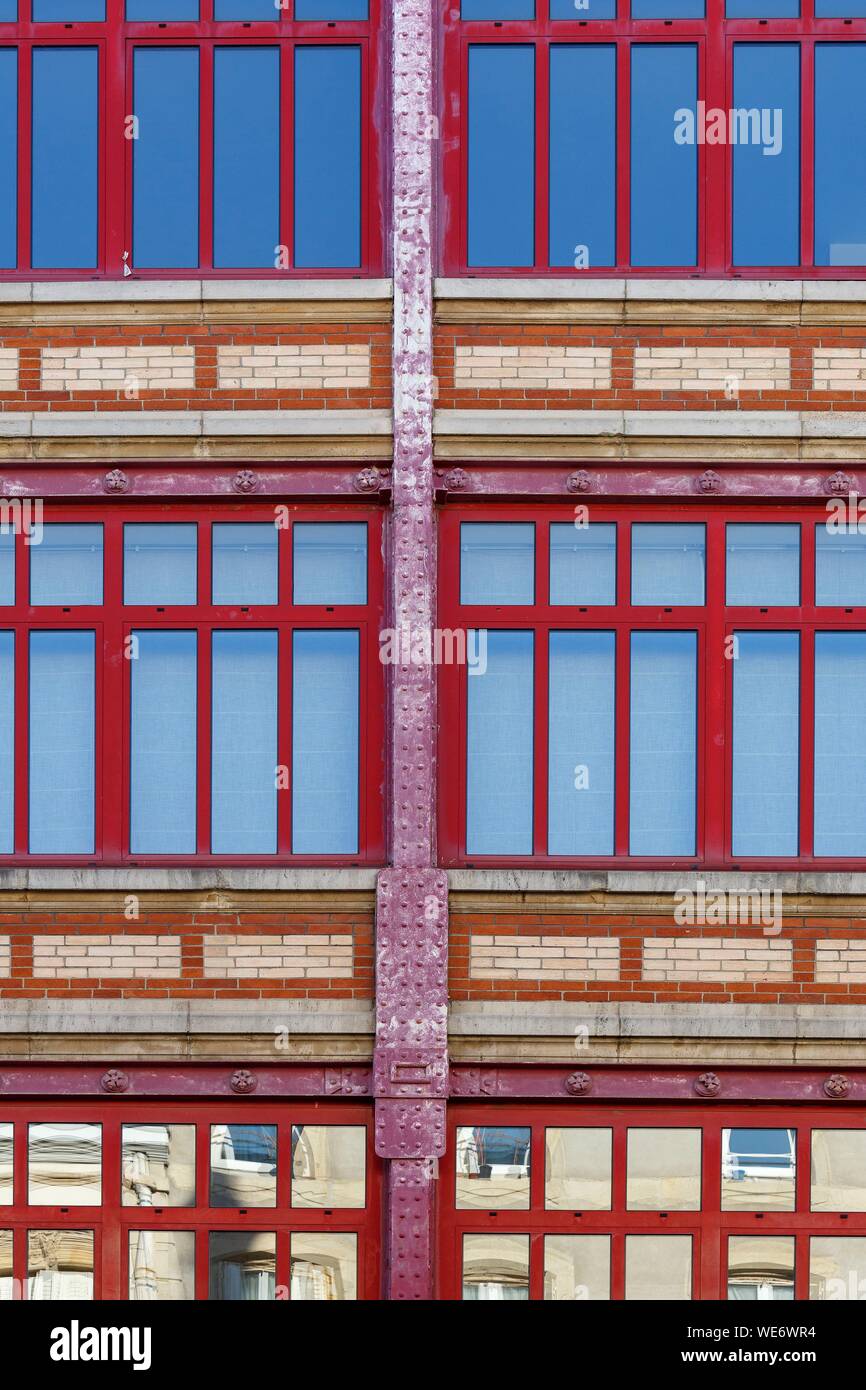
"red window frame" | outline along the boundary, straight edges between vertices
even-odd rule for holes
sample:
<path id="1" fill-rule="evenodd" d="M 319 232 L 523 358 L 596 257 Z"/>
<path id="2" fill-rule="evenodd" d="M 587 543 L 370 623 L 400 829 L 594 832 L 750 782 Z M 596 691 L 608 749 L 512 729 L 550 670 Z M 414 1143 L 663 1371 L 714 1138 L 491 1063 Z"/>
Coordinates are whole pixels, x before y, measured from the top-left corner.
<path id="1" fill-rule="evenodd" d="M 444 189 L 442 251 L 444 276 L 577 276 L 593 279 L 626 274 L 647 278 L 691 277 L 863 279 L 864 267 L 814 266 L 814 43 L 866 40 L 866 18 L 815 18 L 815 0 L 801 0 L 799 19 L 726 19 L 725 0 L 705 0 L 704 19 L 631 20 L 629 0 L 617 0 L 616 20 L 551 20 L 549 0 L 535 0 L 535 21 L 462 21 L 457 2 L 445 6 L 443 53 L 443 98 L 441 110 Z M 732 146 L 699 144 L 697 177 L 698 233 L 697 264 L 683 267 L 631 267 L 629 256 L 630 228 L 629 166 L 630 152 L 629 51 L 633 43 L 692 43 L 698 46 L 698 97 L 710 108 L 732 109 L 733 44 L 788 41 L 801 43 L 800 266 L 734 266 L 732 258 Z M 535 222 L 535 257 L 533 267 L 484 267 L 467 263 L 468 47 L 472 43 L 534 43 L 536 51 Z M 615 192 L 616 264 L 584 269 L 550 266 L 548 256 L 550 126 L 543 116 L 549 107 L 549 52 L 551 44 L 568 42 L 616 45 L 616 104 L 617 150 Z"/>
<path id="2" fill-rule="evenodd" d="M 355 1233 L 358 1238 L 358 1300 L 377 1299 L 380 1292 L 381 1163 L 374 1150 L 372 1106 L 335 1102 L 213 1101 L 136 1101 L 124 1099 L 110 1103 L 77 1101 L 1 1105 L 0 1122 L 14 1124 L 13 1206 L 0 1208 L 0 1229 L 13 1231 L 13 1272 L 15 1297 L 27 1296 L 27 1231 L 49 1229 L 86 1230 L 94 1232 L 94 1301 L 128 1300 L 128 1234 L 130 1230 L 186 1230 L 196 1233 L 195 1276 L 196 1300 L 208 1298 L 208 1232 L 276 1231 L 276 1286 L 290 1289 L 290 1233 Z M 364 1208 L 311 1209 L 291 1206 L 291 1128 L 293 1124 L 355 1126 L 366 1128 L 366 1204 Z M 121 1206 L 121 1128 L 123 1124 L 148 1123 L 196 1125 L 196 1206 Z M 28 1206 L 27 1167 L 28 1124 L 51 1123 L 101 1124 L 102 1128 L 102 1202 L 100 1206 Z M 224 1123 L 278 1125 L 277 1205 L 273 1207 L 209 1208 L 209 1126 Z"/>
<path id="3" fill-rule="evenodd" d="M 791 1104 L 700 1107 L 689 1105 L 605 1104 L 555 1105 L 534 1104 L 506 1106 L 466 1102 L 450 1107 L 446 1153 L 440 1161 L 440 1193 L 439 1298 L 462 1299 L 462 1240 L 468 1234 L 529 1235 L 530 1254 L 530 1301 L 544 1298 L 544 1235 L 611 1235 L 611 1299 L 625 1298 L 625 1235 L 691 1235 L 693 1240 L 693 1299 L 717 1300 L 726 1298 L 728 1236 L 795 1236 L 795 1300 L 809 1299 L 809 1237 L 814 1236 L 866 1236 L 866 1212 L 848 1213 L 811 1212 L 810 1134 L 812 1129 L 862 1129 L 866 1124 L 866 1110 L 861 1106 L 838 1108 Z M 626 1141 L 629 1127 L 702 1129 L 702 1195 L 700 1211 L 626 1211 Z M 796 1211 L 720 1211 L 722 1130 L 728 1128 L 787 1128 L 796 1130 Z M 455 1199 L 457 1126 L 531 1127 L 530 1209 L 457 1209 Z M 545 1129 L 550 1128 L 609 1128 L 613 1129 L 612 1211 L 544 1210 Z"/>
<path id="4" fill-rule="evenodd" d="M 211 603 L 211 528 L 214 522 L 275 521 L 275 507 L 266 503 L 212 504 L 174 502 L 170 504 L 114 505 L 44 505 L 43 522 L 102 523 L 104 591 L 102 607 L 29 606 L 29 548 L 24 533 L 16 534 L 16 605 L 0 608 L 0 629 L 15 632 L 15 854 L 0 856 L 0 864 L 155 865 L 210 864 L 291 865 L 382 864 L 385 856 L 384 768 L 385 764 L 385 681 L 378 649 L 384 603 L 384 574 L 381 560 L 384 514 L 381 509 L 355 505 L 320 506 L 285 504 L 290 526 L 279 530 L 279 601 L 276 605 L 218 606 Z M 275 855 L 215 855 L 210 852 L 210 643 L 199 639 L 197 678 L 197 851 L 195 855 L 133 855 L 129 851 L 130 762 L 130 662 L 123 659 L 127 634 L 145 628 L 200 631 L 258 629 L 278 630 L 279 765 L 292 769 L 291 732 L 291 633 L 296 630 L 351 629 L 359 630 L 359 849 L 355 855 L 293 855 L 291 851 L 291 789 L 279 790 L 277 805 L 278 848 Z M 95 853 L 83 855 L 30 855 L 28 848 L 28 629 L 96 630 Z M 292 601 L 292 528 L 295 522 L 365 521 L 368 540 L 368 592 L 365 606 L 295 605 Z M 123 526 L 126 522 L 198 523 L 198 603 L 194 606 L 125 606 L 122 601 Z"/>
<path id="5" fill-rule="evenodd" d="M 211 278 L 215 279 L 360 278 L 384 273 L 383 141 L 380 124 L 375 117 L 376 96 L 382 82 L 384 45 L 383 0 L 369 0 L 369 20 L 293 21 L 289 8 L 275 9 L 275 21 L 214 21 L 214 0 L 199 0 L 200 21 L 125 22 L 125 0 L 107 0 L 105 21 L 36 22 L 31 19 L 33 0 L 18 0 L 19 20 L 0 24 L 0 47 L 19 47 L 18 203 L 18 264 L 15 270 L 0 270 L 0 280 L 63 280 L 124 278 L 132 265 L 135 279 Z M 213 48 L 218 44 L 279 46 L 281 53 L 280 102 L 280 244 L 289 248 L 290 269 L 213 267 Z M 201 48 L 199 155 L 199 266 L 183 268 L 136 269 L 132 261 L 132 183 L 133 141 L 125 137 L 125 121 L 132 112 L 132 49 L 147 44 Z M 361 48 L 361 249 L 359 266 L 346 268 L 295 268 L 293 241 L 293 49 L 305 45 L 353 45 Z M 97 259 L 96 268 L 33 269 L 30 257 L 31 170 L 31 51 L 34 46 L 93 46 L 99 49 L 98 108 Z"/>
<path id="6" fill-rule="evenodd" d="M 814 818 L 813 788 L 814 632 L 866 630 L 866 608 L 817 607 L 814 602 L 815 526 L 828 518 L 826 507 L 788 504 L 633 504 L 593 501 L 589 508 L 589 523 L 617 522 L 617 606 L 585 607 L 548 604 L 549 523 L 570 522 L 576 509 L 567 505 L 488 504 L 445 506 L 440 513 L 439 624 L 442 629 L 496 628 L 535 632 L 533 804 L 533 855 L 485 856 L 466 853 L 466 808 L 467 666 L 441 664 L 439 670 L 439 765 L 455 771 L 440 782 L 439 847 L 445 866 L 488 867 L 522 865 L 641 868 L 862 869 L 863 859 L 816 857 L 812 853 Z M 725 657 L 726 636 L 751 629 L 801 633 L 799 854 L 785 858 L 733 856 L 731 846 L 732 775 L 731 771 L 733 662 Z M 641 857 L 629 855 L 629 630 L 690 630 L 698 633 L 696 855 L 687 857 Z M 547 633 L 554 630 L 616 630 L 615 853 L 610 856 L 554 856 L 547 853 L 548 671 Z M 801 604 L 796 607 L 726 607 L 725 602 L 725 524 L 748 521 L 793 523 L 801 525 Z M 702 607 L 632 606 L 630 596 L 630 527 L 636 522 L 702 522 L 706 527 L 706 604 Z M 535 605 L 460 605 L 460 523 L 466 521 L 535 523 Z"/>

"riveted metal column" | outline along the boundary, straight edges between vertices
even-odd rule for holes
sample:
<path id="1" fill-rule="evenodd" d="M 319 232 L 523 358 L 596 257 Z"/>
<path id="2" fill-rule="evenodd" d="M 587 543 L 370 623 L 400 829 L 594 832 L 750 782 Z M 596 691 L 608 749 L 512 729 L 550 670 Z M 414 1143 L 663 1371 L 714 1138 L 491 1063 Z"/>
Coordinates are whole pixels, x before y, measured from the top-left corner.
<path id="1" fill-rule="evenodd" d="M 434 1211 L 436 1159 L 443 1153 L 447 1070 L 447 878 L 435 867 L 434 764 L 435 684 L 432 663 L 409 661 L 392 668 L 391 835 L 393 867 L 380 873 L 377 900 L 377 1027 L 374 1066 L 377 1152 L 388 1161 L 384 1296 L 396 1299 L 427 1299 L 434 1293 Z M 393 0 L 393 82 L 394 442 L 392 540 L 392 606 L 394 626 L 413 640 L 396 644 L 402 656 L 432 648 L 435 596 L 435 542 L 432 459 L 432 374 L 433 12 L 433 0 Z"/>

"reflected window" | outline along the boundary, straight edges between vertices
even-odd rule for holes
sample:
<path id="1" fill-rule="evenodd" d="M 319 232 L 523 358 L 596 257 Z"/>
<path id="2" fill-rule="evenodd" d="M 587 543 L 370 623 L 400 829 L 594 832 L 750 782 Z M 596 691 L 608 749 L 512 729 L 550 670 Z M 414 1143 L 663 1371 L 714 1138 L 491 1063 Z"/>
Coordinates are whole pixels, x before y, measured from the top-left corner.
<path id="1" fill-rule="evenodd" d="M 191 605 L 197 602 L 197 526 L 193 524 L 159 523 L 137 523 L 124 525 L 124 605 Z"/>
<path id="2" fill-rule="evenodd" d="M 863 1301 L 866 1297 L 866 1238 L 860 1237 L 823 1236 L 810 1238 L 810 1286 L 809 1299 L 815 1301 Z"/>
<path id="3" fill-rule="evenodd" d="M 728 1243 L 728 1274 L 727 1297 L 733 1301 L 790 1301 L 794 1300 L 795 1237 L 755 1236 L 731 1236 Z"/>
<path id="4" fill-rule="evenodd" d="M 576 1128 L 550 1128 L 546 1129 L 545 1206 L 547 1210 L 611 1210 L 612 1130 L 604 1128 Z"/>
<path id="5" fill-rule="evenodd" d="M 211 1232 L 209 1238 L 209 1299 L 217 1301 L 269 1301 L 275 1298 L 276 1237 L 274 1232 Z"/>
<path id="6" fill-rule="evenodd" d="M 632 1128 L 628 1130 L 627 1204 L 628 1210 L 699 1210 L 701 1205 L 701 1154 L 702 1132 L 698 1129 L 658 1128 Z"/>
<path id="7" fill-rule="evenodd" d="M 0 1205 L 10 1205 L 13 1200 L 13 1141 L 14 1129 L 12 1123 L 0 1123 Z"/>
<path id="8" fill-rule="evenodd" d="M 99 1124 L 51 1123 L 30 1124 L 28 1138 L 28 1201 L 30 1205 L 71 1206 L 86 1206 L 99 1205 L 101 1201 L 101 1166 L 102 1132 Z"/>
<path id="9" fill-rule="evenodd" d="M 574 1236 L 567 1235 L 548 1236 L 544 1240 L 544 1301 L 601 1301 L 610 1299 L 610 1237 L 606 1235 Z"/>
<path id="10" fill-rule="evenodd" d="M 473 523 L 462 523 L 460 530 L 460 603 L 465 604 L 491 603 L 513 605 L 533 604 L 534 600 L 535 544 L 535 526 L 531 523 Z"/>
<path id="11" fill-rule="evenodd" d="M 692 1296 L 692 1236 L 659 1236 L 627 1235 L 625 1242 L 625 1299 L 631 1301 L 689 1301 Z"/>
<path id="12" fill-rule="evenodd" d="M 529 1235 L 505 1235 L 484 1233 L 463 1236 L 462 1298 L 467 1301 L 529 1301 Z"/>
<path id="13" fill-rule="evenodd" d="M 722 1131 L 722 1210 L 741 1210 L 750 1211 L 771 1210 L 791 1211 L 795 1210 L 796 1130 L 774 1129 L 726 1129 Z"/>
<path id="14" fill-rule="evenodd" d="M 195 1299 L 195 1233 L 188 1231 L 132 1230 L 129 1234 L 129 1300 L 134 1301 L 187 1301 Z"/>
<path id="15" fill-rule="evenodd" d="M 82 524 L 50 523 L 43 526 L 41 540 L 29 547 L 30 565 L 30 601 L 33 606 L 74 605 L 101 605 L 103 601 L 103 524 Z"/>
<path id="16" fill-rule="evenodd" d="M 14 1286 L 13 1273 L 13 1230 L 3 1229 L 0 1233 L 0 1302 L 11 1301 L 13 1297 Z"/>
<path id="17" fill-rule="evenodd" d="M 813 1129 L 811 1136 L 811 1207 L 812 1211 L 855 1212 L 866 1212 L 866 1130 Z"/>
<path id="18" fill-rule="evenodd" d="M 527 1209 L 530 1204 L 530 1162 L 531 1130 L 527 1128 L 496 1127 L 492 1126 L 476 1127 L 461 1126 L 457 1129 L 456 1148 L 456 1204 L 458 1208 L 513 1209 Z"/>
<path id="19" fill-rule="evenodd" d="M 122 1126 L 122 1205 L 144 1207 L 195 1206 L 195 1125 L 140 1123 Z"/>
<path id="20" fill-rule="evenodd" d="M 352 1301 L 357 1299 L 357 1234 L 327 1233 L 323 1234 L 294 1232 L 291 1237 L 291 1285 L 290 1296 L 292 1301 Z"/>
<path id="21" fill-rule="evenodd" d="M 363 1208 L 365 1204 L 366 1166 L 366 1129 L 360 1126 L 305 1125 L 292 1127 L 292 1206 L 318 1208 Z"/>
<path id="22" fill-rule="evenodd" d="M 215 1207 L 271 1207 L 276 1205 L 277 1143 L 277 1126 L 228 1124 L 211 1126 L 210 1180 L 210 1206 Z"/>
<path id="23" fill-rule="evenodd" d="M 94 1298 L 94 1239 L 92 1231 L 44 1229 L 28 1231 L 28 1299 L 34 1301 L 86 1301 Z"/>

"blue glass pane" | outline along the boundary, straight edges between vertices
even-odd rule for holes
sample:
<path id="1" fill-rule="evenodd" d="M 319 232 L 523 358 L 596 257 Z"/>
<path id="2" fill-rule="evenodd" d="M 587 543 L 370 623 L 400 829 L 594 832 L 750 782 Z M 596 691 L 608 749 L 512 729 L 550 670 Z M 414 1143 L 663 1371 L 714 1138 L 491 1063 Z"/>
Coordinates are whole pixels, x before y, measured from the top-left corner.
<path id="1" fill-rule="evenodd" d="M 197 600 L 197 528 L 195 524 L 157 523 L 136 523 L 124 525 L 124 603 L 156 605 L 195 604 Z"/>
<path id="2" fill-rule="evenodd" d="M 734 125 L 728 133 L 733 147 L 733 258 L 736 265 L 787 266 L 799 264 L 800 161 L 800 85 L 799 44 L 737 44 L 734 48 Z"/>
<path id="3" fill-rule="evenodd" d="M 255 20 L 277 22 L 282 18 L 282 13 L 278 0 L 215 0 L 214 9 L 214 16 L 217 21 L 237 21 L 242 22 Z"/>
<path id="4" fill-rule="evenodd" d="M 9 854 L 14 851 L 14 774 L 15 752 L 14 721 L 14 632 L 0 632 L 0 853 Z"/>
<path id="5" fill-rule="evenodd" d="M 738 632 L 733 675 L 733 756 L 732 853 L 744 856 L 790 856 L 798 854 L 799 764 L 799 635 L 795 633 Z"/>
<path id="6" fill-rule="evenodd" d="M 82 854 L 94 851 L 95 763 L 95 635 L 89 631 L 32 631 L 30 635 L 29 702 L 29 849 L 32 854 Z"/>
<path id="7" fill-rule="evenodd" d="M 295 264 L 299 267 L 351 267 L 361 265 L 361 50 L 357 46 L 298 47 L 295 51 Z"/>
<path id="8" fill-rule="evenodd" d="M 103 528 L 101 524 L 50 523 L 43 527 L 40 543 L 30 545 L 30 601 L 33 606 L 64 605 L 100 605 L 103 600 Z"/>
<path id="9" fill-rule="evenodd" d="M 279 240 L 279 107 L 280 61 L 278 48 L 217 47 L 214 54 L 214 265 L 221 267 L 274 267 Z"/>
<path id="10" fill-rule="evenodd" d="M 0 0 L 0 22 L 15 22 L 17 18 L 18 4 L 17 0 Z"/>
<path id="11" fill-rule="evenodd" d="M 766 19 L 775 18 L 798 17 L 799 13 L 799 0 L 726 0 L 726 17 L 731 18 L 751 18 Z"/>
<path id="12" fill-rule="evenodd" d="M 631 17 L 636 20 L 647 19 L 678 19 L 704 16 L 704 0 L 631 0 Z"/>
<path id="13" fill-rule="evenodd" d="M 632 47 L 631 95 L 631 263 L 636 266 L 693 266 L 697 260 L 697 144 L 693 140 L 681 142 L 677 137 L 678 128 L 695 137 L 694 129 L 688 127 L 688 112 L 694 121 L 697 98 L 697 48 L 693 45 L 669 45 L 638 44 Z"/>
<path id="14" fill-rule="evenodd" d="M 294 16 L 296 20 L 315 20 L 322 21 L 358 19 L 363 20 L 368 18 L 368 0 L 295 0 Z"/>
<path id="15" fill-rule="evenodd" d="M 550 634 L 548 848 L 549 854 L 606 855 L 614 853 L 615 634 L 611 632 L 554 632 Z"/>
<path id="16" fill-rule="evenodd" d="M 705 601 L 705 577 L 706 555 L 705 526 L 701 524 L 673 523 L 639 523 L 632 526 L 632 602 L 636 605 L 703 605 Z"/>
<path id="17" fill-rule="evenodd" d="M 127 21 L 132 22 L 152 21 L 157 22 L 168 21 L 197 20 L 199 16 L 198 0 L 126 0 L 125 12 Z"/>
<path id="18" fill-rule="evenodd" d="M 815 13 L 817 18 L 852 17 L 861 17 L 866 16 L 866 0 L 815 0 Z"/>
<path id="19" fill-rule="evenodd" d="M 866 606 L 866 535 L 853 528 L 831 529 L 832 522 L 816 526 L 816 606 Z"/>
<path id="20" fill-rule="evenodd" d="M 364 604 L 367 600 L 367 528 L 365 523 L 296 523 L 293 529 L 293 595 L 295 604 Z"/>
<path id="21" fill-rule="evenodd" d="M 0 268 L 7 269 L 15 268 L 17 263 L 17 52 L 13 47 L 0 50 L 0 185 L 5 190 L 0 205 Z"/>
<path id="22" fill-rule="evenodd" d="M 553 45 L 550 55 L 550 265 L 583 268 L 615 264 L 616 74 L 614 45 Z"/>
<path id="23" fill-rule="evenodd" d="M 460 565 L 460 600 L 462 604 L 496 603 L 503 604 L 530 604 L 534 602 L 535 535 L 533 523 L 462 523 L 461 528 Z"/>
<path id="24" fill-rule="evenodd" d="M 798 605 L 800 600 L 800 529 L 798 525 L 745 523 L 726 525 L 726 604 L 731 605 Z"/>
<path id="25" fill-rule="evenodd" d="M 15 531 L 10 527 L 6 529 L 0 528 L 0 605 L 10 605 L 15 603 Z"/>
<path id="26" fill-rule="evenodd" d="M 211 848 L 213 853 L 273 854 L 277 846 L 277 680 L 278 634 L 274 631 L 214 631 L 212 650 L 212 789 Z"/>
<path id="27" fill-rule="evenodd" d="M 616 0 L 551 0 L 550 13 L 552 19 L 594 20 L 607 19 L 612 19 L 616 17 Z"/>
<path id="28" fill-rule="evenodd" d="M 866 634 L 850 632 L 815 634 L 815 748 L 814 851 L 817 856 L 866 856 Z M 844 730 L 844 772 L 840 765 L 840 725 Z"/>
<path id="29" fill-rule="evenodd" d="M 131 667 L 131 735 L 130 852 L 150 854 L 181 854 L 196 852 L 196 784 L 197 638 L 195 632 L 145 630 L 136 632 Z"/>
<path id="30" fill-rule="evenodd" d="M 295 853 L 322 854 L 355 854 L 358 849 L 359 771 L 359 634 L 349 631 L 295 631 L 293 646 L 293 713 L 292 848 Z"/>
<path id="31" fill-rule="evenodd" d="M 105 0 L 33 0 L 33 19 L 38 22 L 48 22 L 53 21 L 62 22 L 103 21 L 105 17 Z"/>
<path id="32" fill-rule="evenodd" d="M 694 632 L 635 632 L 631 635 L 630 822 L 630 854 L 635 855 L 691 855 L 695 853 L 696 826 L 696 668 L 697 638 Z"/>
<path id="33" fill-rule="evenodd" d="M 41 268 L 93 268 L 97 260 L 97 222 L 98 56 L 96 48 L 37 48 L 33 50 L 32 185 L 32 265 Z"/>
<path id="34" fill-rule="evenodd" d="M 866 265 L 866 147 L 861 139 L 850 140 L 840 139 L 840 131 L 862 132 L 866 127 L 866 44 L 817 44 L 815 52 L 815 260 L 817 265 Z M 846 13 L 866 14 L 866 4 L 859 11 L 851 10 Z"/>
<path id="35" fill-rule="evenodd" d="M 461 0 L 461 19 L 466 20 L 490 20 L 499 21 L 508 20 L 531 19 L 535 17 L 535 9 L 534 0 Z"/>
<path id="36" fill-rule="evenodd" d="M 138 122 L 138 137 L 133 143 L 133 260 L 137 267 L 189 268 L 198 267 L 199 167 L 199 57 L 197 48 L 137 47 L 134 56 L 134 107 Z"/>
<path id="37" fill-rule="evenodd" d="M 483 266 L 532 266 L 534 262 L 535 184 L 535 48 L 523 45 L 472 45 L 469 49 L 468 104 L 468 263 Z"/>
<path id="38" fill-rule="evenodd" d="M 550 601 L 552 605 L 568 604 L 583 605 L 614 604 L 616 600 L 616 523 L 591 523 L 584 527 L 568 524 L 553 523 L 550 529 Z"/>
<path id="39" fill-rule="evenodd" d="M 472 854 L 529 855 L 533 849 L 533 691 L 534 641 L 532 632 L 488 630 L 486 634 L 486 664 L 467 677 L 467 853 Z M 477 642 L 484 634 L 475 634 L 472 640 Z"/>
<path id="40" fill-rule="evenodd" d="M 212 587 L 214 604 L 276 604 L 278 600 L 278 533 L 275 525 L 268 523 L 216 523 L 213 527 L 212 552 Z"/>

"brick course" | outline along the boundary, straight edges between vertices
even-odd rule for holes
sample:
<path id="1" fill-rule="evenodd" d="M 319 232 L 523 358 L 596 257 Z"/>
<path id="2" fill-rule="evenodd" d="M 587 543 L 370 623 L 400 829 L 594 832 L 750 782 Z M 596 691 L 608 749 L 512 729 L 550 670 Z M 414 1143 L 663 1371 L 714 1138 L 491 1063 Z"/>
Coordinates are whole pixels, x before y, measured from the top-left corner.
<path id="1" fill-rule="evenodd" d="M 351 934 L 263 935 L 260 936 L 225 934 L 203 937 L 204 975 L 209 978 L 263 979 L 286 978 L 351 978 L 353 971 L 353 943 Z"/>
<path id="2" fill-rule="evenodd" d="M 672 981 L 765 982 L 779 983 L 792 977 L 792 944 L 790 940 L 755 937 L 670 937 L 645 940 L 643 947 L 643 979 Z"/>

